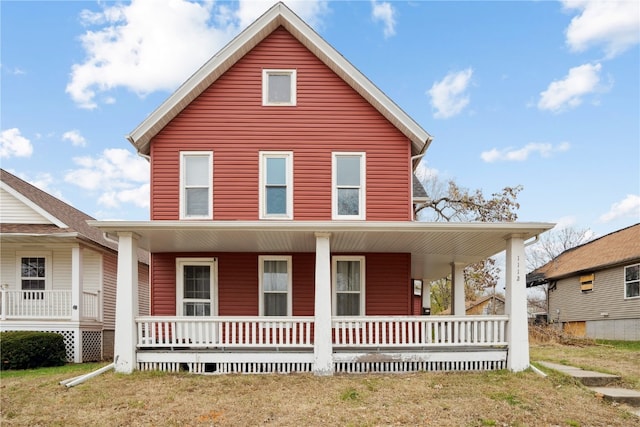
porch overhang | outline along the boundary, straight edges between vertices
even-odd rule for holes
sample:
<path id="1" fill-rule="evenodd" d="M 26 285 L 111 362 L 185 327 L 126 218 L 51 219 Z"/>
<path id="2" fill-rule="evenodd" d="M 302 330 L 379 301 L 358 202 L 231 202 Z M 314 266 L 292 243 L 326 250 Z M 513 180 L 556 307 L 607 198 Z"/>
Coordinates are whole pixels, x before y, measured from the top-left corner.
<path id="1" fill-rule="evenodd" d="M 111 238 L 117 239 L 118 233 L 133 233 L 139 237 L 139 246 L 153 253 L 184 252 L 258 252 L 262 253 L 315 252 L 316 233 L 331 233 L 331 253 L 412 253 L 412 278 L 432 281 L 445 276 L 450 272 L 451 263 L 473 263 L 494 255 L 506 249 L 506 239 L 516 236 L 528 240 L 552 228 L 554 223 L 478 223 L 385 222 L 311 221 L 279 222 L 251 221 L 89 221 L 89 225 L 99 228 Z"/>

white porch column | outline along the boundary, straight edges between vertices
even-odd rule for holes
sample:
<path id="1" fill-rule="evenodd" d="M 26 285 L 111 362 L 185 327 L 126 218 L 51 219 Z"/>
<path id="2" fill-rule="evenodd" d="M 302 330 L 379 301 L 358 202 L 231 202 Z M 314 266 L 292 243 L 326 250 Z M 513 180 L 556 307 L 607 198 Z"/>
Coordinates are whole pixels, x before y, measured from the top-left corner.
<path id="1" fill-rule="evenodd" d="M 314 326 L 314 365 L 313 369 L 315 375 L 333 375 L 332 343 L 331 296 L 331 275 L 330 271 L 331 267 L 330 248 L 330 233 L 315 233 L 316 241 L 315 291 L 314 308 L 315 321 Z"/>
<path id="2" fill-rule="evenodd" d="M 452 314 L 455 316 L 462 316 L 466 315 L 465 302 L 464 269 L 465 265 L 462 263 L 457 263 L 455 262 L 450 264 L 452 269 L 451 275 L 452 279 L 451 289 L 452 297 Z"/>
<path id="3" fill-rule="evenodd" d="M 131 373 L 134 369 L 136 362 L 136 332 L 135 318 L 138 314 L 138 266 L 137 258 L 138 236 L 131 232 L 123 232 L 118 234 L 119 238 L 118 251 L 118 260 L 116 304 L 115 335 L 114 351 L 115 371 L 123 373 Z"/>
<path id="4" fill-rule="evenodd" d="M 505 314 L 509 315 L 506 334 L 508 345 L 507 369 L 515 372 L 524 370 L 529 367 L 529 351 L 525 273 L 525 262 L 524 239 L 520 236 L 514 235 L 507 239 L 506 256 L 506 285 Z"/>
<path id="5" fill-rule="evenodd" d="M 71 315 L 71 320 L 77 323 L 80 319 L 82 310 L 83 280 L 83 249 L 78 245 L 71 248 L 71 302 L 72 306 Z"/>
<path id="6" fill-rule="evenodd" d="M 421 299 L 422 305 L 421 303 L 422 311 L 421 315 L 426 312 L 431 313 L 431 284 L 426 282 L 427 281 L 422 280 Z"/>

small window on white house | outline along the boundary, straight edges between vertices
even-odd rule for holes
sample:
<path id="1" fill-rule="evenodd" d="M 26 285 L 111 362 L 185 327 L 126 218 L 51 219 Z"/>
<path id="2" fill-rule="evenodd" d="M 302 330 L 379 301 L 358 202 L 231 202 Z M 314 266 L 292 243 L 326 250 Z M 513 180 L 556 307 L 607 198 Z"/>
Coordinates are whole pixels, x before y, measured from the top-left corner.
<path id="1" fill-rule="evenodd" d="M 640 297 L 640 264 L 635 264 L 637 265 L 626 266 L 624 270 L 625 278 L 625 298 L 635 298 Z"/>
<path id="2" fill-rule="evenodd" d="M 333 295 L 332 302 L 333 314 L 337 316 L 361 316 L 365 315 L 365 258 L 361 256 L 334 256 L 332 264 L 332 283 Z"/>
<path id="3" fill-rule="evenodd" d="M 333 184 L 332 205 L 333 219 L 365 219 L 366 191 L 365 185 L 366 181 L 366 174 L 365 153 L 333 153 L 332 178 Z"/>
<path id="4" fill-rule="evenodd" d="M 213 152 L 180 152 L 180 219 L 213 219 Z"/>
<path id="5" fill-rule="evenodd" d="M 291 256 L 259 256 L 259 293 L 260 299 L 259 316 L 290 316 L 292 312 L 291 308 L 292 304 L 292 291 Z"/>
<path id="6" fill-rule="evenodd" d="M 266 69 L 263 72 L 263 105 L 268 106 L 296 106 L 296 70 Z"/>
<path id="7" fill-rule="evenodd" d="M 42 253 L 40 254 L 17 254 L 20 285 L 24 299 L 40 299 L 44 298 L 44 294 L 38 291 L 43 291 L 49 288 L 50 272 L 50 255 Z"/>
<path id="8" fill-rule="evenodd" d="M 293 159 L 293 154 L 290 152 L 260 152 L 260 193 L 259 206 L 261 219 L 293 219 L 293 173 L 292 169 Z"/>

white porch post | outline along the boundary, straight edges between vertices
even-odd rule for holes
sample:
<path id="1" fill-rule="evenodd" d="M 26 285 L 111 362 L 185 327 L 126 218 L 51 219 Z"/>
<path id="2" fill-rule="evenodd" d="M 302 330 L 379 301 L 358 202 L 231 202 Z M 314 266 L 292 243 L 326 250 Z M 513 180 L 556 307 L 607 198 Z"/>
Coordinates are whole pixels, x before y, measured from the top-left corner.
<path id="1" fill-rule="evenodd" d="M 506 291 L 505 312 L 509 317 L 507 324 L 506 336 L 508 344 L 507 369 L 515 372 L 524 370 L 529 367 L 529 349 L 527 315 L 526 289 L 525 282 L 525 262 L 524 239 L 518 235 L 514 235 L 507 239 L 506 256 Z"/>
<path id="2" fill-rule="evenodd" d="M 83 282 L 83 250 L 79 245 L 75 245 L 71 250 L 71 321 L 76 322 L 80 321 L 82 309 Z M 82 363 L 82 333 L 79 324 L 74 329 L 74 363 Z"/>
<path id="3" fill-rule="evenodd" d="M 330 253 L 330 233 L 315 233 L 316 241 L 315 291 L 315 296 L 314 313 L 315 317 L 314 330 L 314 365 L 313 370 L 315 375 L 333 375 L 332 340 L 331 301 L 331 277 L 330 270 L 331 266 Z"/>
<path id="4" fill-rule="evenodd" d="M 115 371 L 123 373 L 132 373 L 136 363 L 136 331 L 135 318 L 138 314 L 138 265 L 137 258 L 138 236 L 131 232 L 119 232 L 116 306 L 114 355 L 115 365 Z"/>
<path id="5" fill-rule="evenodd" d="M 422 315 L 427 309 L 429 314 L 431 314 L 431 283 L 427 283 L 426 281 L 422 280 L 421 301 Z"/>
<path id="6" fill-rule="evenodd" d="M 464 272 L 463 274 L 464 264 L 454 262 L 450 264 L 452 269 L 451 275 L 452 279 L 451 289 L 452 297 L 452 314 L 456 316 L 463 316 L 466 314 L 465 305 Z"/>
<path id="7" fill-rule="evenodd" d="M 80 320 L 82 308 L 83 278 L 83 249 L 78 245 L 71 248 L 71 302 L 72 306 L 71 315 L 71 320 L 77 322 Z"/>

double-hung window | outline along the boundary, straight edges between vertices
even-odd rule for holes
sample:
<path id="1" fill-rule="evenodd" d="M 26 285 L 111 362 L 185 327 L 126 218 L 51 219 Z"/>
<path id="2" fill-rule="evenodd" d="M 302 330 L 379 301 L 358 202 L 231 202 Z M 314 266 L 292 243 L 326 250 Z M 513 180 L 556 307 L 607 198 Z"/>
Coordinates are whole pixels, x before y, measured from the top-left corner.
<path id="1" fill-rule="evenodd" d="M 265 106 L 296 106 L 296 70 L 276 69 L 263 69 L 263 100 L 262 104 Z"/>
<path id="2" fill-rule="evenodd" d="M 366 191 L 366 164 L 365 153 L 333 153 L 332 170 L 333 191 L 332 198 L 332 219 L 365 219 Z"/>
<path id="3" fill-rule="evenodd" d="M 260 187 L 259 206 L 261 219 L 293 219 L 293 174 L 292 170 L 293 156 L 292 152 L 260 152 Z"/>
<path id="4" fill-rule="evenodd" d="M 640 264 L 633 265 L 627 266 L 624 268 L 625 288 L 625 298 L 635 298 L 640 297 Z"/>
<path id="5" fill-rule="evenodd" d="M 209 151 L 205 152 L 180 152 L 180 219 L 213 219 L 213 153 Z"/>
<path id="6" fill-rule="evenodd" d="M 39 291 L 47 290 L 50 277 L 50 254 L 22 254 L 18 253 L 17 256 L 21 290 L 25 299 L 42 299 L 45 295 Z"/>
<path id="7" fill-rule="evenodd" d="M 334 256 L 332 263 L 332 287 L 333 291 L 332 306 L 333 314 L 337 316 L 361 316 L 365 315 L 365 260 L 363 256 Z"/>
<path id="8" fill-rule="evenodd" d="M 176 303 L 178 316 L 208 316 L 217 315 L 216 274 L 215 259 L 197 258 L 178 258 L 176 261 L 176 269 L 177 299 Z"/>
<path id="9" fill-rule="evenodd" d="M 291 256 L 259 256 L 259 287 L 260 299 L 259 316 L 290 316 L 292 312 L 291 308 L 292 304 L 292 291 Z"/>

